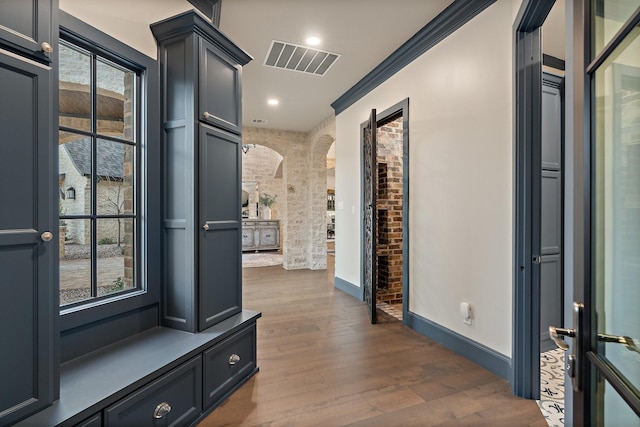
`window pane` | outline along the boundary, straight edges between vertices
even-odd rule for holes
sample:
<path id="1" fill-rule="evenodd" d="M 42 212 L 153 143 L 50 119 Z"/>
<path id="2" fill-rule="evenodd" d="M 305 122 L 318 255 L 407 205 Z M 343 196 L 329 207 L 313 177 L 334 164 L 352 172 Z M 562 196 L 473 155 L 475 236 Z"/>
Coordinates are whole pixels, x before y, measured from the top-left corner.
<path id="1" fill-rule="evenodd" d="M 121 219 L 97 219 L 98 234 L 97 263 L 98 296 L 134 288 L 135 284 L 133 248 L 134 220 L 129 218 Z"/>
<path id="2" fill-rule="evenodd" d="M 59 135 L 59 210 L 61 216 L 82 215 L 91 215 L 91 167 L 92 147 L 91 138 L 73 133 L 61 131 Z"/>
<path id="3" fill-rule="evenodd" d="M 117 215 L 133 213 L 134 181 L 134 147 L 126 144 L 105 140 L 97 140 L 97 171 L 98 175 L 97 190 L 97 209 L 99 215 Z"/>
<path id="4" fill-rule="evenodd" d="M 637 303 L 640 299 L 640 199 L 640 61 L 640 29 L 636 27 L 595 73 L 595 129 L 596 198 L 594 220 L 594 229 L 596 256 L 594 297 L 596 305 L 599 334 L 625 337 L 631 342 L 640 343 L 640 312 L 637 308 Z M 640 358 L 625 345 L 608 341 L 601 337 L 598 350 L 633 386 L 640 388 Z"/>
<path id="5" fill-rule="evenodd" d="M 593 418 L 596 419 L 604 426 L 615 427 L 640 427 L 640 418 L 635 414 L 631 408 L 608 382 L 605 381 L 603 393 L 604 395 L 604 414 Z"/>
<path id="6" fill-rule="evenodd" d="M 60 239 L 59 243 L 60 255 L 60 304 L 61 306 L 90 298 L 91 282 L 91 221 L 87 219 L 64 219 L 60 221 L 59 232 Z"/>
<path id="7" fill-rule="evenodd" d="M 135 110 L 134 106 L 135 86 L 135 73 L 116 66 L 106 61 L 99 59 L 96 67 L 98 95 L 97 105 L 98 113 L 97 131 L 99 134 L 113 136 L 130 141 L 134 141 Z"/>
<path id="8" fill-rule="evenodd" d="M 593 28 L 593 47 L 592 58 L 598 55 L 603 49 L 612 39 L 615 34 L 621 29 L 623 25 L 640 5 L 640 0 L 618 0 L 614 1 L 596 0 L 592 0 L 592 7 L 595 10 Z"/>
<path id="9" fill-rule="evenodd" d="M 64 126 L 87 131 L 91 130 L 91 65 L 91 60 L 90 55 L 80 49 L 68 45 L 61 42 L 59 50 L 59 120 L 60 126 Z"/>

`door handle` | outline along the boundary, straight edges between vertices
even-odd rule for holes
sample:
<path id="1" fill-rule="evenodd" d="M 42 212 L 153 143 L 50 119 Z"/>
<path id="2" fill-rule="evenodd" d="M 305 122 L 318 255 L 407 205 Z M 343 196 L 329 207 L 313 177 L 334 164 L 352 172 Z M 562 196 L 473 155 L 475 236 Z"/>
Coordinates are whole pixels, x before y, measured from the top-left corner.
<path id="1" fill-rule="evenodd" d="M 605 334 L 597 334 L 597 340 L 599 341 L 612 343 L 616 343 L 624 345 L 629 350 L 640 354 L 640 349 L 638 346 L 638 341 L 630 337 L 626 336 L 620 336 Z"/>
<path id="2" fill-rule="evenodd" d="M 575 329 L 557 328 L 559 327 L 549 326 L 549 333 L 551 338 L 557 346 L 559 348 L 565 351 L 569 351 L 569 344 L 563 340 L 560 336 L 564 336 L 568 337 L 575 338 L 576 334 Z"/>
<path id="3" fill-rule="evenodd" d="M 581 389 L 581 380 L 580 369 L 583 363 L 582 350 L 582 342 L 581 331 L 583 323 L 583 316 L 584 304 L 573 302 L 573 324 L 574 328 L 570 329 L 551 326 L 549 328 L 550 337 L 559 348 L 565 351 L 569 351 L 569 345 L 562 337 L 567 337 L 576 339 L 575 341 L 572 354 L 567 355 L 567 361 L 565 365 L 567 373 L 572 380 L 573 389 L 578 393 Z"/>

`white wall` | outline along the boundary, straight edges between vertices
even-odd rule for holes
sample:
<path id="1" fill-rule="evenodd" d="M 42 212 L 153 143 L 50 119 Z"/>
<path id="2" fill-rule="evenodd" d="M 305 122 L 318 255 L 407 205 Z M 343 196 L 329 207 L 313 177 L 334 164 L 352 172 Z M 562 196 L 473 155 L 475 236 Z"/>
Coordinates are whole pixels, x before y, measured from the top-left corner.
<path id="1" fill-rule="evenodd" d="M 336 277 L 360 286 L 361 199 L 360 192 L 360 124 L 366 120 L 372 107 L 381 111 L 408 97 L 410 124 L 410 172 L 409 249 L 410 311 L 468 337 L 510 357 L 512 336 L 512 206 L 513 202 L 512 105 L 512 22 L 521 1 L 500 0 L 338 116 L 336 122 Z M 473 326 L 464 325 L 459 314 L 459 303 L 468 301 L 474 309 Z"/>

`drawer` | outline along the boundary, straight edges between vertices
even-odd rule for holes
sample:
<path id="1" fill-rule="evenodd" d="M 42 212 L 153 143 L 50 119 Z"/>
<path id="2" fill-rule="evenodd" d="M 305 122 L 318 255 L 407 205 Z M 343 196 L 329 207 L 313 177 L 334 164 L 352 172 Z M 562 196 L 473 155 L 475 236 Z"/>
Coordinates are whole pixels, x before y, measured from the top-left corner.
<path id="1" fill-rule="evenodd" d="M 204 407 L 208 408 L 217 402 L 244 379 L 252 374 L 256 368 L 256 328 L 255 324 L 235 334 L 204 352 Z"/>
<path id="2" fill-rule="evenodd" d="M 76 425 L 75 427 L 102 427 L 102 418 L 101 413 L 99 413 L 91 417 Z"/>
<path id="3" fill-rule="evenodd" d="M 168 426 L 178 426 L 187 425 L 198 417 L 202 411 L 202 386 L 201 377 L 202 371 L 201 356 L 197 356 L 144 387 L 104 410 L 104 426 L 153 426 L 157 425 Z M 161 417 L 163 412 L 167 413 Z"/>
<path id="4" fill-rule="evenodd" d="M 261 221 L 259 225 L 261 227 L 275 227 L 279 229 L 280 223 L 279 225 L 279 221 Z"/>

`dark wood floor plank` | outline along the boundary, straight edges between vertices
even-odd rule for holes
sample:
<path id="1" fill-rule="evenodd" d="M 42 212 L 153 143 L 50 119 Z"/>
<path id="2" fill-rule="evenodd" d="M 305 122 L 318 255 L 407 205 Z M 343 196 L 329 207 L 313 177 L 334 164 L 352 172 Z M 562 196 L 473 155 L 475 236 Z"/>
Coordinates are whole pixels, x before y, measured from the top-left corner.
<path id="1" fill-rule="evenodd" d="M 245 307 L 263 312 L 263 316 L 258 323 L 258 363 L 261 370 L 201 423 L 202 427 L 225 426 L 396 426 L 465 425 L 507 426 L 518 425 L 541 427 L 547 425 L 535 402 L 514 397 L 506 381 L 383 314 L 381 324 L 370 325 L 363 302 L 333 287 L 333 268 L 331 264 L 326 271 L 295 270 L 286 272 L 281 266 L 243 269 Z"/>

